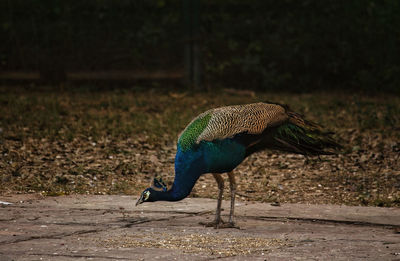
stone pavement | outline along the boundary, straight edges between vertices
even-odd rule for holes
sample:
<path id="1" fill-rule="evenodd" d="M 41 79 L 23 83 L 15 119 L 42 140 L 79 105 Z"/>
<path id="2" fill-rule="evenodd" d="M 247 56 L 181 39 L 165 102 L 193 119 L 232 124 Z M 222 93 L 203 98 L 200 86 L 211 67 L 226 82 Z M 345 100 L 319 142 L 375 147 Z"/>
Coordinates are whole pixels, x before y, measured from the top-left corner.
<path id="1" fill-rule="evenodd" d="M 0 196 L 0 260 L 133 260 L 210 260 L 214 259 L 233 260 L 400 260 L 400 208 L 355 207 L 328 205 L 285 204 L 276 207 L 266 203 L 238 202 L 236 208 L 238 229 L 224 229 L 204 228 L 199 222 L 212 220 L 216 206 L 216 199 L 189 198 L 179 202 L 160 202 L 143 204 L 135 208 L 136 197 L 128 196 L 115 196 L 79 195 L 56 197 L 43 197 L 32 194 L 18 194 L 10 196 Z M 229 202 L 224 202 L 225 214 L 229 213 Z"/>

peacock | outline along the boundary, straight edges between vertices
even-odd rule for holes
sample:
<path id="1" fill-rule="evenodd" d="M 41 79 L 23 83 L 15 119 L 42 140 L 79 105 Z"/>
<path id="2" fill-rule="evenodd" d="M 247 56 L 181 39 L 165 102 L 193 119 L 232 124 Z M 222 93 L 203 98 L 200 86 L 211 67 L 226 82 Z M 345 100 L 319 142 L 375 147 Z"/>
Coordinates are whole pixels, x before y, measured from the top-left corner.
<path id="1" fill-rule="evenodd" d="M 172 186 L 169 190 L 160 177 L 154 177 L 151 186 L 141 193 L 136 205 L 146 202 L 163 201 L 179 201 L 188 196 L 200 176 L 211 172 L 217 183 L 219 191 L 215 219 L 209 223 L 203 223 L 207 226 L 212 226 L 216 228 L 235 227 L 234 216 L 236 185 L 235 177 L 232 171 L 248 156 L 263 149 L 271 149 L 306 155 L 322 155 L 335 154 L 341 146 L 332 137 L 332 132 L 323 131 L 322 126 L 311 121 L 305 120 L 303 116 L 290 110 L 288 106 L 276 103 L 267 103 L 261 102 L 251 104 L 227 106 L 211 109 L 202 113 L 192 120 L 179 136 L 177 144 L 177 152 L 175 158 L 175 178 Z M 224 187 L 223 173 L 227 173 L 230 186 L 230 192 L 231 200 L 229 222 L 224 222 L 221 218 L 221 205 Z"/>

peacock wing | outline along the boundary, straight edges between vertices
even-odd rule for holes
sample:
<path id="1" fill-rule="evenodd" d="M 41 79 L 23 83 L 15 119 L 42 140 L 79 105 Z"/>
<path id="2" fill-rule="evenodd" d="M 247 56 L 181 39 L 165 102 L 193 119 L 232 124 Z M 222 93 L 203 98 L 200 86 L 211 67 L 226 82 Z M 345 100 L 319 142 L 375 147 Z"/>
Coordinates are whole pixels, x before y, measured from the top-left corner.
<path id="1" fill-rule="evenodd" d="M 256 134 L 261 134 L 266 128 L 276 126 L 288 120 L 288 116 L 284 107 L 276 104 L 260 103 L 256 103 L 252 104 L 228 106 L 212 109 L 201 114 L 190 123 L 181 134 L 178 142 L 184 147 L 198 144 L 202 141 L 209 141 L 220 140 L 233 137 L 239 133 Z"/>

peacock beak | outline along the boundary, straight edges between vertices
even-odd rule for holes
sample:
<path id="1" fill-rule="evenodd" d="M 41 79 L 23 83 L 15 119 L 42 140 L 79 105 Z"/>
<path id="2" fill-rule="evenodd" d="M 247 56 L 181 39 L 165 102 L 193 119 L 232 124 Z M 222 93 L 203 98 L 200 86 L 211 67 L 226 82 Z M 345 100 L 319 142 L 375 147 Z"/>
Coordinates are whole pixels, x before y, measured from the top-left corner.
<path id="1" fill-rule="evenodd" d="M 143 199 L 143 194 L 142 194 L 136 203 L 135 206 L 137 206 L 145 201 Z"/>
<path id="2" fill-rule="evenodd" d="M 150 196 L 150 192 L 149 190 L 145 190 L 141 195 L 137 202 L 136 201 L 136 206 L 148 200 Z"/>

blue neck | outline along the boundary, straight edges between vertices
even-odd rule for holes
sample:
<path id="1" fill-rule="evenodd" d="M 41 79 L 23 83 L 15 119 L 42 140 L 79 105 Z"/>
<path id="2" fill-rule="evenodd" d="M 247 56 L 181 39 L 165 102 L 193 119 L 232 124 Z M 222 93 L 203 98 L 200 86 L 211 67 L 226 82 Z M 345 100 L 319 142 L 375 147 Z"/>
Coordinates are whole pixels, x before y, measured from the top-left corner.
<path id="1" fill-rule="evenodd" d="M 180 146 L 178 146 L 178 150 L 175 159 L 175 177 L 173 185 L 171 189 L 165 192 L 160 191 L 156 191 L 154 195 L 156 200 L 173 201 L 178 201 L 183 199 L 187 197 L 190 193 L 199 177 L 204 173 L 208 172 L 205 163 L 203 154 L 199 151 L 191 151 L 182 152 Z"/>
<path id="2" fill-rule="evenodd" d="M 163 192 L 158 191 L 154 193 L 154 197 L 153 200 L 178 201 L 188 196 L 200 176 L 205 173 L 222 173 L 232 171 L 236 166 L 242 162 L 245 157 L 245 147 L 233 139 L 223 139 L 225 140 L 210 142 L 202 142 L 197 146 L 192 147 L 183 151 L 179 144 L 175 159 L 175 177 L 173 185 L 169 191 Z"/>

